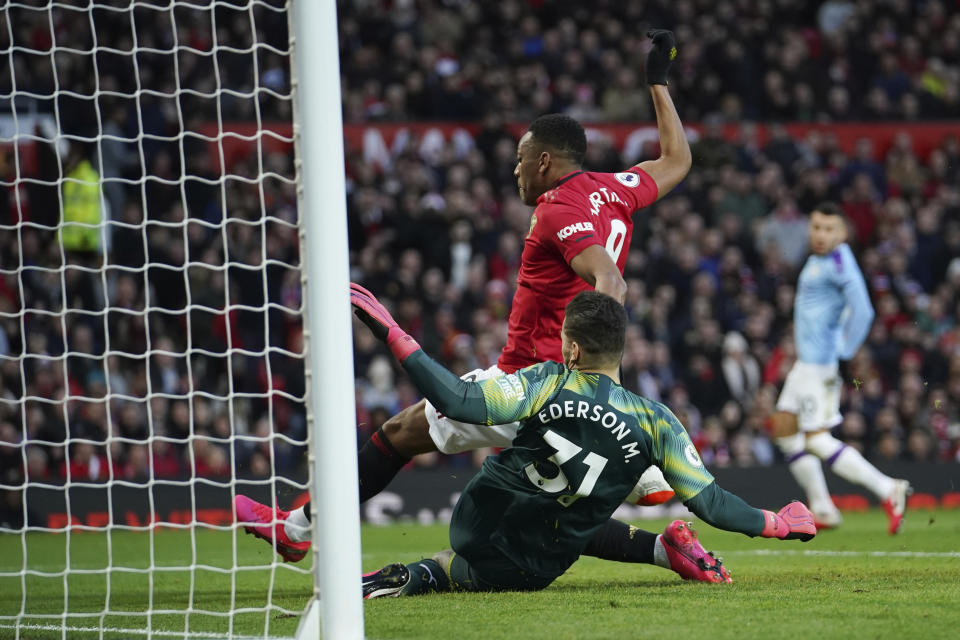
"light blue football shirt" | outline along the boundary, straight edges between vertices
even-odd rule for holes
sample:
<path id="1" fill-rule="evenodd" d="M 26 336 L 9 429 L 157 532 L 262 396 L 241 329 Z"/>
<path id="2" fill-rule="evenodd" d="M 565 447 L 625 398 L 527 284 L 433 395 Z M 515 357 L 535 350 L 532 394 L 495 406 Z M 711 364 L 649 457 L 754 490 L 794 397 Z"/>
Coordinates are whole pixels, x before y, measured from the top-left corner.
<path id="1" fill-rule="evenodd" d="M 867 336 L 874 314 L 863 276 L 848 245 L 843 242 L 827 255 L 810 255 L 800 274 L 794 308 L 795 338 L 799 362 L 815 364 L 836 364 L 839 359 L 847 360 L 853 357 Z"/>

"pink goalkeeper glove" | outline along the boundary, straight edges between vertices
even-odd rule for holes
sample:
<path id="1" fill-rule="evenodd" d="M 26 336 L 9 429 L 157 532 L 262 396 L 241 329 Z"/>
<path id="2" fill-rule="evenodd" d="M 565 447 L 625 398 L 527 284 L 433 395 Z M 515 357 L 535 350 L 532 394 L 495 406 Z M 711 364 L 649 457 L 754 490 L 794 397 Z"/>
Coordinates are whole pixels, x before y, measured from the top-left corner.
<path id="1" fill-rule="evenodd" d="M 798 539 L 805 542 L 813 538 L 817 532 L 812 513 L 808 509 L 803 503 L 796 501 L 790 503 L 784 507 L 776 514 L 767 510 L 762 510 L 765 518 L 764 529 L 760 535 L 764 537 L 786 539 Z"/>
<path id="2" fill-rule="evenodd" d="M 398 361 L 402 362 L 410 355 L 420 349 L 420 345 L 410 336 L 401 329 L 383 305 L 368 291 L 359 285 L 350 283 L 350 299 L 358 318 L 368 326 L 376 337 L 386 343 Z"/>

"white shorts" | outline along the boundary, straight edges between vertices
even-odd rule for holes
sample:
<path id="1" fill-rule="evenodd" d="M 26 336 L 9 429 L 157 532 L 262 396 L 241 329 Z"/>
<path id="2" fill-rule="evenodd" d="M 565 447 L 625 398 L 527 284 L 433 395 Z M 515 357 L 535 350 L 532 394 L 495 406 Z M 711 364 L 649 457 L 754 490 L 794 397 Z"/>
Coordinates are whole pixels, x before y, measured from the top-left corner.
<path id="1" fill-rule="evenodd" d="M 801 431 L 814 431 L 835 426 L 843 420 L 839 410 L 841 383 L 837 365 L 822 365 L 806 363 L 797 361 L 789 372 L 776 406 L 777 410 L 795 414 L 798 418 L 798 426 Z"/>
<path id="2" fill-rule="evenodd" d="M 427 400 L 425 407 L 425 412 L 429 425 L 429 432 L 440 453 L 453 454 L 488 447 L 507 447 L 512 443 L 519 427 L 518 422 L 501 425 L 486 426 L 459 422 L 440 415 L 432 404 Z M 478 369 L 464 375 L 461 379 L 474 381 L 489 379 L 506 374 L 494 365 L 485 370 Z"/>

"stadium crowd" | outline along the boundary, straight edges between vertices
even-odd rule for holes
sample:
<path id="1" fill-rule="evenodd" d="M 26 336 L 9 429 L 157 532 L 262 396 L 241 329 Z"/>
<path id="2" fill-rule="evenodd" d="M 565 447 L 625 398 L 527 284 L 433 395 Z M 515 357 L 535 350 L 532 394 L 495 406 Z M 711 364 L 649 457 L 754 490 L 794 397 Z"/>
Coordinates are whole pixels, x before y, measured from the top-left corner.
<path id="1" fill-rule="evenodd" d="M 785 375 L 793 362 L 792 312 L 797 276 L 807 254 L 806 213 L 822 200 L 840 201 L 850 221 L 850 242 L 859 257 L 878 314 L 867 343 L 845 372 L 846 392 L 840 437 L 871 455 L 890 459 L 955 460 L 960 450 L 960 157 L 958 139 L 949 137 L 922 162 L 903 133 L 889 151 L 873 160 L 869 138 L 858 142 L 859 157 L 838 151 L 831 135 L 794 140 L 778 129 L 763 147 L 747 143 L 753 127 L 744 125 L 738 142 L 712 136 L 709 129 L 693 145 L 694 168 L 678 192 L 635 216 L 636 228 L 626 273 L 631 324 L 623 367 L 625 386 L 670 405 L 690 431 L 708 465 L 770 464 L 775 458 L 764 428 Z M 399 321 L 427 349 L 460 373 L 493 365 L 505 340 L 505 324 L 530 212 L 515 196 L 509 161 L 496 153 L 514 143 L 507 135 L 486 154 L 482 143 L 494 134 L 487 128 L 477 136 L 477 146 L 458 155 L 453 141 L 437 165 L 422 157 L 416 144 L 400 152 L 386 171 L 358 154 L 350 157 L 352 246 L 357 248 L 353 277 L 392 301 Z M 414 399 L 413 392 L 374 343 L 358 331 L 357 345 L 361 406 L 372 426 Z M 630 165 L 607 140 L 594 139 L 587 166 L 614 171 Z"/>
<path id="2" fill-rule="evenodd" d="M 631 324 L 623 367 L 625 386 L 673 407 L 711 466 L 770 464 L 777 458 L 763 428 L 792 359 L 791 312 L 797 272 L 806 254 L 804 213 L 824 198 L 841 201 L 878 316 L 866 345 L 845 371 L 844 418 L 836 434 L 875 459 L 960 460 L 960 141 L 948 136 L 930 154 L 919 154 L 906 134 L 881 151 L 866 137 L 848 154 L 828 134 L 795 139 L 777 125 L 762 145 L 750 121 L 906 121 L 960 116 L 960 12 L 945 2 L 760 2 L 692 0 L 620 3 L 423 1 L 339 2 L 345 118 L 350 123 L 414 120 L 483 121 L 477 135 L 439 141 L 411 138 L 378 156 L 347 148 L 348 206 L 353 278 L 379 294 L 426 350 L 460 373 L 494 363 L 505 339 L 506 321 L 530 213 L 517 196 L 512 172 L 517 141 L 507 122 L 524 122 L 543 112 L 564 111 L 585 121 L 650 121 L 640 46 L 647 22 L 675 29 L 682 48 L 672 92 L 684 121 L 704 123 L 693 149 L 694 169 L 675 194 L 639 214 L 626 274 Z M 34 480 L 170 477 L 288 472 L 301 465 L 304 419 L 298 260 L 293 159 L 287 151 L 265 151 L 261 180 L 256 156 L 233 164 L 222 184 L 207 144 L 196 134 L 208 120 L 290 120 L 286 16 L 263 7 L 252 13 L 220 2 L 214 11 L 191 5 L 164 12 L 140 5 L 130 13 L 94 9 L 94 21 L 72 27 L 73 9 L 10 8 L 11 26 L 0 35 L 22 48 L 0 72 L 0 93 L 33 115 L 56 114 L 74 152 L 38 142 L 29 176 L 7 146 L 0 169 L 7 199 L 0 212 L 0 295 L 0 466 L 9 485 L 26 473 Z M 111 220 L 103 251 L 61 251 L 55 227 L 61 207 L 58 179 L 86 161 L 102 176 Z M 367 331 L 356 331 L 355 366 L 361 442 L 390 415 L 419 398 Z M 613 171 L 645 158 L 653 150 L 628 151 L 599 136 L 590 143 L 586 168 Z M 476 455 L 422 457 L 415 464 L 474 464 Z M 94 145 L 79 138 L 101 132 L 114 136 Z M 727 122 L 742 122 L 734 138 L 721 134 Z M 80 56 L 93 43 L 118 49 Z M 209 55 L 215 42 L 238 48 Z M 137 93 L 140 86 L 164 87 L 161 93 Z"/>
<path id="3" fill-rule="evenodd" d="M 960 112 L 960 13 L 950 0 L 829 0 L 825 2 L 797 2 L 790 0 L 658 0 L 641 1 L 507 0 L 498 3 L 463 0 L 372 0 L 341 3 L 341 67 L 344 78 L 344 110 L 347 121 L 471 120 L 495 110 L 510 121 L 528 121 L 545 112 L 564 112 L 584 121 L 651 120 L 653 116 L 642 70 L 644 35 L 650 25 L 675 31 L 683 53 L 673 68 L 671 88 L 681 119 L 694 123 L 717 111 L 728 120 L 797 121 L 897 120 L 918 121 L 933 118 L 955 118 Z"/>

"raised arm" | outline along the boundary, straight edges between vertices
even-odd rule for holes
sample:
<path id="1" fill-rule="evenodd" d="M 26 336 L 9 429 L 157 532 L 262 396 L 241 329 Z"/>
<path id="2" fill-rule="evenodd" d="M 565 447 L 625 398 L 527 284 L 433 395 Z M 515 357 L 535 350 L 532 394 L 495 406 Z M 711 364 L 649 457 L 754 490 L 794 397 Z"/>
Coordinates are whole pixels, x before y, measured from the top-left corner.
<path id="1" fill-rule="evenodd" d="M 653 47 L 648 55 L 646 67 L 647 81 L 649 85 L 656 115 L 661 153 L 659 159 L 646 161 L 637 165 L 656 182 L 658 190 L 658 200 L 671 191 L 688 173 L 692 163 L 691 151 L 679 117 L 667 87 L 667 72 L 677 52 L 674 34 L 669 30 L 655 29 L 646 34 L 652 39 Z"/>
<path id="2" fill-rule="evenodd" d="M 349 295 L 357 317 L 366 324 L 377 338 L 384 341 L 407 372 L 416 387 L 443 415 L 475 424 L 486 424 L 487 410 L 482 389 L 479 384 L 462 380 L 425 354 L 418 343 L 398 325 L 387 310 L 369 291 L 351 282 Z"/>
<path id="3" fill-rule="evenodd" d="M 426 354 L 415 340 L 400 328 L 386 309 L 370 292 L 358 285 L 350 283 L 350 298 L 357 317 L 366 324 L 377 338 L 384 341 L 401 364 L 419 391 L 445 416 L 473 424 L 506 424 L 522 420 L 532 415 L 553 395 L 569 373 L 563 365 L 553 362 L 540 363 L 509 374 L 476 382 L 467 381 L 459 378 Z"/>

